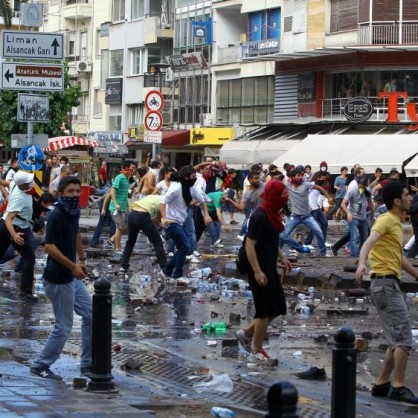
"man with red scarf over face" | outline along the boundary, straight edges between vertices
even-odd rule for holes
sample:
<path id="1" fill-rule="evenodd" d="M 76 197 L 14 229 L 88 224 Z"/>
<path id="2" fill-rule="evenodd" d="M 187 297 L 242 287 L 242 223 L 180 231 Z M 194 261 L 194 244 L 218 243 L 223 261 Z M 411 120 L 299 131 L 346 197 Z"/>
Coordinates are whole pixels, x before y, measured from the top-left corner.
<path id="1" fill-rule="evenodd" d="M 248 274 L 250 287 L 253 294 L 255 309 L 254 321 L 245 329 L 241 330 L 236 333 L 237 338 L 243 347 L 257 360 L 263 360 L 271 358 L 262 347 L 266 334 L 268 325 L 275 317 L 286 314 L 286 302 L 276 265 L 278 257 L 286 270 L 291 272 L 292 266 L 283 253 L 279 248 L 279 233 L 284 230 L 281 212 L 288 199 L 288 192 L 285 186 L 280 180 L 272 179 L 266 185 L 264 191 L 261 195 L 263 202 L 252 214 L 249 221 L 248 232 L 244 244 L 249 262 L 252 268 Z"/>

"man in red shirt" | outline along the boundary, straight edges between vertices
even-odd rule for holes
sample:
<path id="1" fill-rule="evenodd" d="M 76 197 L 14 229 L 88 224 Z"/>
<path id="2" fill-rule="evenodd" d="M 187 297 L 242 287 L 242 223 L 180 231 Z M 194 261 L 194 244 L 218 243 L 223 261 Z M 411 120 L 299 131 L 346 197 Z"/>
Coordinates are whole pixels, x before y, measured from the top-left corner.
<path id="1" fill-rule="evenodd" d="M 101 188 L 107 185 L 108 181 L 107 166 L 106 161 L 102 161 L 101 168 L 100 166 L 99 173 L 99 184 L 100 188 Z"/>

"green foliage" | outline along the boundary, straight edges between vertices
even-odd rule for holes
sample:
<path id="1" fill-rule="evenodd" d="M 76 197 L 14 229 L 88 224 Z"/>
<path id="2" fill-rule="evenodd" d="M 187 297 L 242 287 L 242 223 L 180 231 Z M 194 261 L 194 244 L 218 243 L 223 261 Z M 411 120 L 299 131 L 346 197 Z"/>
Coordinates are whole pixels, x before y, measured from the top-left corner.
<path id="1" fill-rule="evenodd" d="M 76 107 L 80 104 L 79 99 L 82 95 L 81 90 L 79 85 L 71 85 L 68 70 L 68 65 L 64 64 L 64 92 L 51 92 L 47 93 L 50 106 L 48 123 L 34 123 L 34 134 L 42 133 L 47 134 L 49 138 L 64 135 L 61 129 L 62 123 L 66 123 L 67 119 L 67 115 L 71 114 L 72 107 Z M 10 139 L 12 134 L 27 133 L 27 123 L 17 122 L 18 91 L 4 90 L 0 90 L 0 139 L 8 149 L 10 146 Z"/>

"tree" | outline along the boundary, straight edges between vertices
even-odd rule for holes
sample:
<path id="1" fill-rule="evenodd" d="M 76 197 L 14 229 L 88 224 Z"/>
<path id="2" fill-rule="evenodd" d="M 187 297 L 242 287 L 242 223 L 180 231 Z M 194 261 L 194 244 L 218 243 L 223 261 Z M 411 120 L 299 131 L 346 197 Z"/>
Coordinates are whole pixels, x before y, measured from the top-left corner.
<path id="1" fill-rule="evenodd" d="M 64 92 L 48 92 L 50 110 L 49 111 L 49 123 L 34 123 L 34 134 L 43 133 L 48 135 L 48 137 L 54 137 L 63 135 L 61 128 L 62 124 L 67 122 L 67 116 L 71 114 L 72 108 L 80 104 L 79 99 L 82 95 L 81 90 L 79 85 L 71 85 L 67 64 L 64 65 Z M 27 133 L 27 123 L 17 121 L 18 92 L 9 90 L 0 90 L 0 140 L 4 143 L 5 147 L 10 147 L 10 139 L 12 134 L 23 133 Z"/>
<path id="2" fill-rule="evenodd" d="M 3 17 L 5 26 L 10 29 L 12 22 L 13 9 L 12 9 L 10 4 L 10 0 L 0 0 L 0 16 Z"/>

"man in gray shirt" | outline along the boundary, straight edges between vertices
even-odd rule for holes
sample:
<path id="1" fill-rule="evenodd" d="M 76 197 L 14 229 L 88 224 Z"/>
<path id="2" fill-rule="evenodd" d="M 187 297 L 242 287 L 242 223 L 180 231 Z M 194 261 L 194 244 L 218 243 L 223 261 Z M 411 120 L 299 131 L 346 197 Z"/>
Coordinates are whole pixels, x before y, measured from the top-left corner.
<path id="1" fill-rule="evenodd" d="M 305 246 L 291 237 L 292 232 L 298 225 L 302 224 L 309 228 L 315 236 L 317 240 L 321 256 L 326 256 L 326 248 L 323 234 L 320 227 L 311 214 L 308 193 L 310 189 L 317 189 L 331 201 L 331 196 L 321 187 L 312 182 L 303 182 L 304 166 L 298 166 L 290 172 L 289 181 L 285 184 L 288 190 L 291 203 L 291 214 L 287 221 L 285 230 L 280 236 L 280 247 L 286 244 L 300 253 L 310 253 L 311 249 Z"/>

